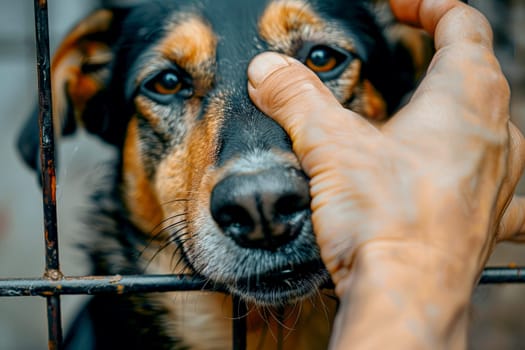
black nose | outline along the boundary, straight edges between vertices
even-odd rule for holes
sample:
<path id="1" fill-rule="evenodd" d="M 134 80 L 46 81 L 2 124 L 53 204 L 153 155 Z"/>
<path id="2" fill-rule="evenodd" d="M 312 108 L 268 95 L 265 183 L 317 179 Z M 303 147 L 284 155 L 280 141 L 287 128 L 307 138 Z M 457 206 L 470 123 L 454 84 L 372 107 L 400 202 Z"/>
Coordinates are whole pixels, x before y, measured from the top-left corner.
<path id="1" fill-rule="evenodd" d="M 230 237 L 242 247 L 273 250 L 289 242 L 299 234 L 304 223 L 309 216 L 309 205 L 310 201 L 308 181 L 305 175 L 296 169 L 291 168 L 283 169 L 279 168 L 246 174 L 232 175 L 218 182 L 212 191 L 210 208 L 213 219 L 225 234 Z"/>

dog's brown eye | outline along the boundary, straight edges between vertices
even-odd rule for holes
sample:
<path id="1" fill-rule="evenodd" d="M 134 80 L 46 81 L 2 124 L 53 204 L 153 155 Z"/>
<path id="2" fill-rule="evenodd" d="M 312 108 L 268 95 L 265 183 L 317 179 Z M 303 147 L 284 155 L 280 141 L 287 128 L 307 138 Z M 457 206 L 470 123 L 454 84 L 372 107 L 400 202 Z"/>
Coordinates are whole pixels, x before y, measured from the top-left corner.
<path id="1" fill-rule="evenodd" d="M 173 69 L 169 69 L 152 76 L 144 81 L 140 88 L 140 92 L 159 103 L 164 104 L 168 104 L 174 101 L 174 99 L 178 97 L 187 98 L 192 96 L 193 92 L 191 85 L 191 79 L 182 72 L 175 68 Z"/>
<path id="2" fill-rule="evenodd" d="M 302 60 L 306 66 L 310 68 L 314 72 L 324 81 L 326 81 L 337 78 L 346 68 L 354 57 L 352 53 L 342 49 L 325 45 L 318 45 L 305 45 L 298 53 L 298 58 Z"/>
<path id="3" fill-rule="evenodd" d="M 167 71 L 169 72 L 162 73 L 152 82 L 152 86 L 156 93 L 163 95 L 172 95 L 178 93 L 182 88 L 183 84 L 175 72 Z"/>
<path id="4" fill-rule="evenodd" d="M 335 54 L 336 52 L 327 47 L 318 46 L 313 48 L 310 53 L 305 62 L 308 67 L 317 73 L 327 72 L 335 68 L 338 64 L 338 60 Z"/>

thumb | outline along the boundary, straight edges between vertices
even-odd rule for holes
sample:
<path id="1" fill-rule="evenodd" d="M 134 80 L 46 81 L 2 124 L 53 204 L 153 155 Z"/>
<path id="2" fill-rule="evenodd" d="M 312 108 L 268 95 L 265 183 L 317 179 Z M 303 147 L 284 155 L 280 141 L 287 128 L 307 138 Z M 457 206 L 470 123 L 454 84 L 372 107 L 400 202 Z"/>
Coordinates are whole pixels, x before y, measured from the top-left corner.
<path id="1" fill-rule="evenodd" d="M 294 149 L 301 159 L 303 151 L 307 152 L 312 146 L 322 143 L 329 142 L 334 132 L 340 133 L 348 131 L 354 134 L 364 133 L 371 131 L 378 132 L 372 125 L 359 115 L 343 108 L 327 87 L 320 80 L 315 74 L 298 61 L 290 57 L 275 53 L 267 52 L 253 58 L 248 68 L 248 89 L 251 99 L 260 110 L 268 116 L 276 120 L 289 134 L 294 144 Z"/>

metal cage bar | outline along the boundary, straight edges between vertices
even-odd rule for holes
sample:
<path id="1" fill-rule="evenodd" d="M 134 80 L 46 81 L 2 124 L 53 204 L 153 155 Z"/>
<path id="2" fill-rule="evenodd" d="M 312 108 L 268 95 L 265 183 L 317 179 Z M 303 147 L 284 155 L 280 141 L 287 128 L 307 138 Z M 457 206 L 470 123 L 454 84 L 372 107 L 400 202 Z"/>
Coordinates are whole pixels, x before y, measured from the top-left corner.
<path id="1" fill-rule="evenodd" d="M 188 275 L 118 275 L 114 276 L 99 276 L 65 277 L 58 280 L 50 280 L 46 278 L 20 279 L 0 279 L 0 297 L 42 296 L 47 297 L 54 295 L 74 295 L 85 294 L 90 295 L 113 294 L 122 294 L 175 291 L 210 291 L 228 293 L 224 287 L 210 284 L 203 279 Z M 504 268 L 500 267 L 489 267 L 484 269 L 480 279 L 480 284 L 525 283 L 525 267 Z M 240 299 L 234 297 L 234 319 L 241 318 L 243 306 L 239 306 Z M 328 284 L 326 288 L 332 288 Z"/>
<path id="2" fill-rule="evenodd" d="M 43 278 L 23 279 L 0 279 L 0 297 L 25 296 L 45 296 L 47 303 L 48 335 L 48 347 L 53 350 L 62 348 L 62 332 L 60 298 L 61 294 L 117 294 L 201 290 L 228 293 L 222 286 L 210 286 L 205 280 L 196 277 L 184 275 L 156 275 L 64 277 L 60 271 L 56 203 L 56 188 L 54 138 L 52 107 L 47 0 L 34 0 L 38 82 L 41 166 L 43 197 L 45 252 L 45 272 Z M 484 269 L 479 283 L 525 283 L 525 267 L 493 267 Z M 233 349 L 239 350 L 246 349 L 246 306 L 240 298 L 233 296 Z"/>
<path id="3" fill-rule="evenodd" d="M 35 27 L 37 58 L 39 112 L 38 117 L 40 129 L 40 153 L 43 200 L 44 224 L 45 254 L 45 270 L 44 277 L 52 281 L 60 279 L 61 275 L 59 263 L 58 238 L 56 204 L 56 185 L 55 162 L 54 134 L 53 123 L 50 66 L 48 15 L 47 0 L 34 0 Z M 61 310 L 60 294 L 51 294 L 47 299 L 48 335 L 49 339 L 48 344 L 49 350 L 60 349 L 62 342 Z"/>
<path id="4" fill-rule="evenodd" d="M 48 335 L 48 346 L 50 350 L 61 349 L 63 340 L 61 319 L 60 294 L 94 294 L 105 293 L 122 294 L 128 292 L 150 291 L 155 292 L 174 290 L 202 290 L 207 288 L 204 281 L 196 279 L 191 280 L 184 276 L 120 276 L 100 277 L 92 276 L 76 278 L 64 278 L 60 269 L 59 259 L 56 196 L 55 152 L 53 121 L 49 39 L 48 12 L 47 0 L 34 0 L 34 10 L 37 56 L 40 144 L 40 152 L 43 199 L 45 251 L 45 272 L 43 278 L 30 280 L 8 280 L 0 281 L 0 296 L 12 295 L 40 295 L 46 297 L 47 301 Z M 240 350 L 245 349 L 246 341 L 238 338 L 245 338 L 246 330 L 245 320 L 246 306 L 242 300 L 234 298 L 233 308 L 234 320 L 233 334 L 234 348 Z M 207 289 L 220 291 L 219 287 Z"/>

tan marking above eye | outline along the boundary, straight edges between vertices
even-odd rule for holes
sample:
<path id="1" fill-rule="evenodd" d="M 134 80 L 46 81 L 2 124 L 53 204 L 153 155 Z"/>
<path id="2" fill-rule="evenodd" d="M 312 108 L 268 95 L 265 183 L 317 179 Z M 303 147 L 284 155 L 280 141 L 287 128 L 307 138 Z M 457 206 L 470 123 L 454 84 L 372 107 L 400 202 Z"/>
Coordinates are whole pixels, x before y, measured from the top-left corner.
<path id="1" fill-rule="evenodd" d="M 217 39 L 211 27 L 201 19 L 194 15 L 188 14 L 184 19 L 176 21 L 167 28 L 167 34 L 164 39 L 160 42 L 156 49 L 166 58 L 189 72 L 194 72 L 199 73 L 199 70 L 208 66 L 210 62 L 215 60 Z"/>
<path id="2" fill-rule="evenodd" d="M 298 35 L 300 31 L 317 30 L 322 30 L 324 23 L 315 13 L 307 3 L 297 0 L 281 0 L 270 3 L 259 21 L 259 29 L 261 37 L 273 47 L 286 51 L 288 45 L 294 34 Z"/>
<path id="3" fill-rule="evenodd" d="M 189 13 L 178 13 L 166 27 L 164 37 L 150 50 L 155 54 L 149 59 L 143 62 L 135 81 L 137 87 L 146 80 L 164 70 L 168 70 L 174 65 L 191 78 L 192 95 L 203 96 L 213 84 L 217 39 L 209 24 L 195 14 Z M 181 79 L 182 85 L 176 88 L 173 84 L 169 89 L 164 83 L 156 84 L 152 81 L 149 86 L 151 91 L 155 91 L 160 95 L 175 94 L 187 86 Z"/>

